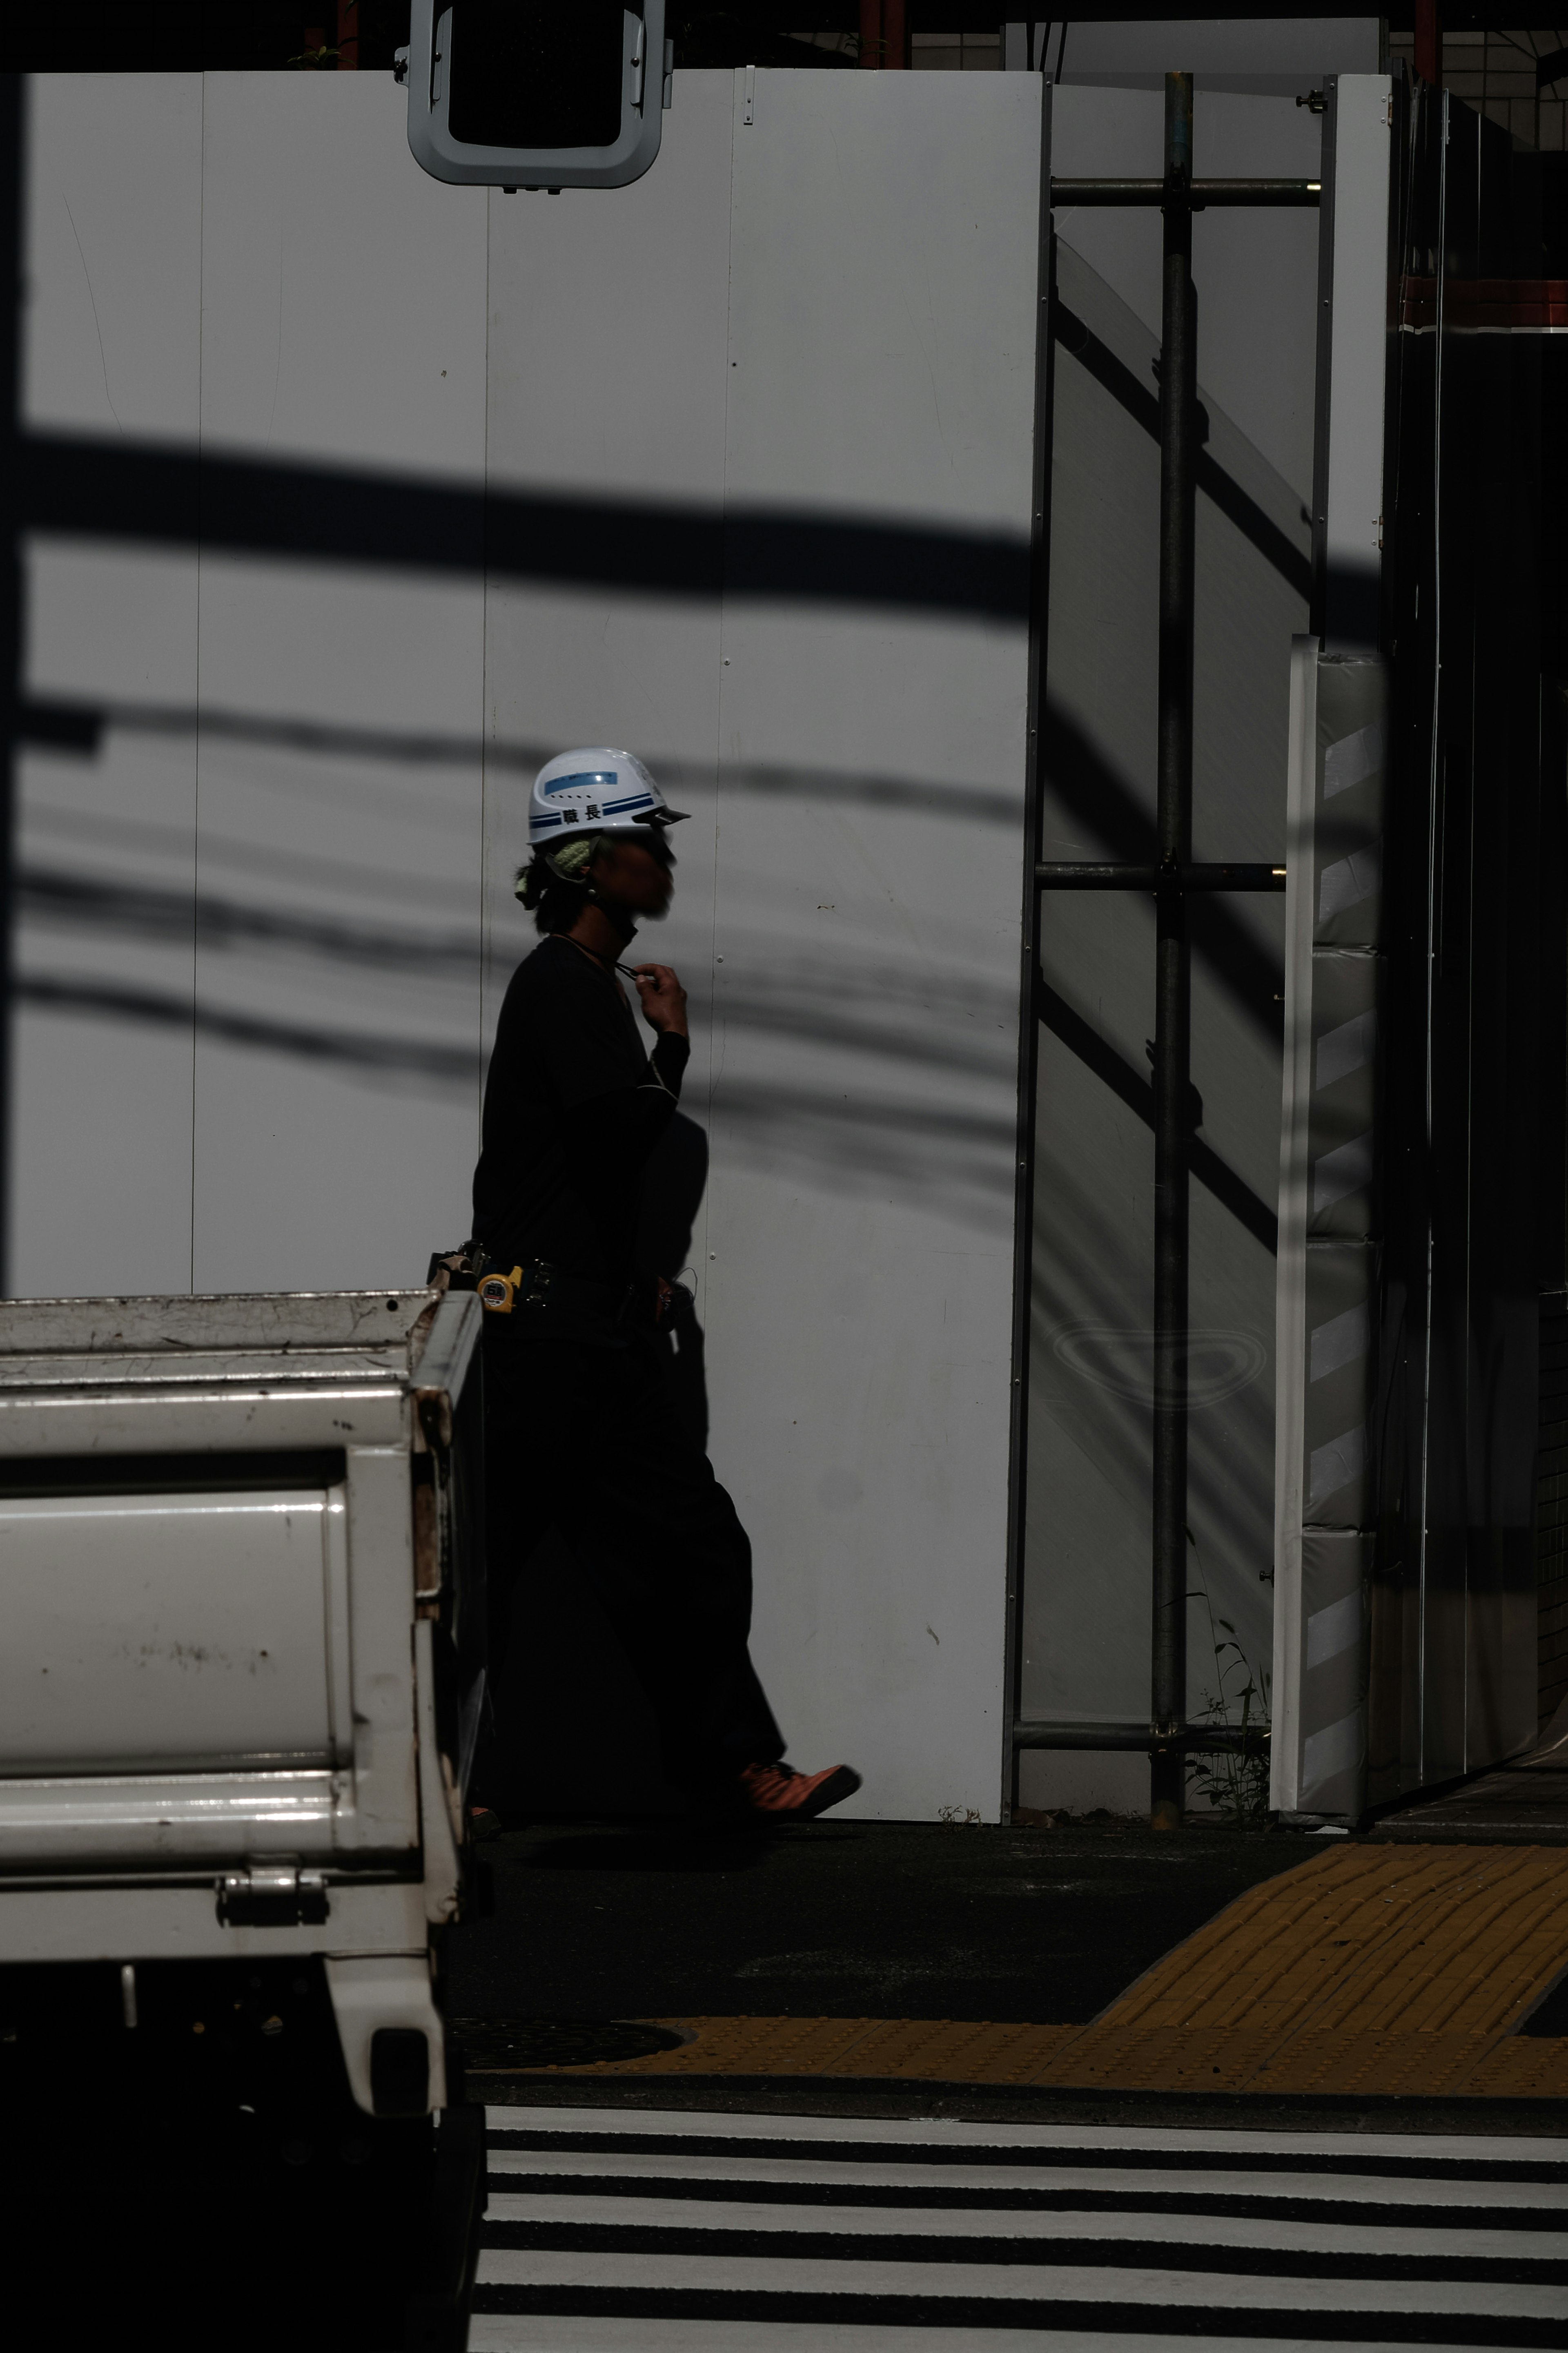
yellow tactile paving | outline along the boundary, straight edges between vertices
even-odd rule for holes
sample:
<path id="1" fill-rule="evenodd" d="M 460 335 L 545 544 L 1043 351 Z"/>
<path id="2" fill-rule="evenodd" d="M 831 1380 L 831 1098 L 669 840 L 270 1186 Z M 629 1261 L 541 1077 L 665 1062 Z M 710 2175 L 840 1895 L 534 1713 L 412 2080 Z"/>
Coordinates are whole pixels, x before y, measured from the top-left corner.
<path id="1" fill-rule="evenodd" d="M 689 2034 L 681 2048 L 645 2059 L 551 2070 L 574 2074 L 809 2075 L 1113 2089 L 1568 2096 L 1568 2039 L 1515 2038 L 1513 2031 L 1568 1963 L 1568 1848 L 1374 1846 L 1334 1848 L 1247 1894 L 1159 1962 L 1092 2023 L 1084 2027 L 931 2021 L 710 2018 L 656 2021 Z"/>
<path id="2" fill-rule="evenodd" d="M 1568 1962 L 1568 1849 L 1443 1847 L 1336 1849 L 1248 1893 L 1162 1961 L 1050 2062 L 1040 2081 L 1148 2088 L 1207 2087 L 1300 2092 L 1458 2091 L 1470 2088 L 1482 2062 L 1514 2029 Z M 1514 2064 L 1543 2090 L 1568 2084 L 1552 2043 L 1541 2042 L 1538 2060 Z"/>
<path id="3" fill-rule="evenodd" d="M 548 2072 L 568 2073 L 845 2075 L 919 2081 L 1025 2082 L 1033 2080 L 1056 2050 L 1081 2031 L 1074 2027 L 953 2021 L 776 2018 L 698 2018 L 652 2021 L 690 2035 L 684 2046 L 644 2060 L 592 2063 Z"/>
<path id="4" fill-rule="evenodd" d="M 1266 2026 L 1281 2036 L 1302 2029 L 1503 2033 L 1522 2016 L 1568 1960 L 1568 1850 L 1528 1848 L 1367 1848 L 1334 1851 L 1251 1891 L 1158 1964 L 1104 2015 L 1104 2026 Z"/>

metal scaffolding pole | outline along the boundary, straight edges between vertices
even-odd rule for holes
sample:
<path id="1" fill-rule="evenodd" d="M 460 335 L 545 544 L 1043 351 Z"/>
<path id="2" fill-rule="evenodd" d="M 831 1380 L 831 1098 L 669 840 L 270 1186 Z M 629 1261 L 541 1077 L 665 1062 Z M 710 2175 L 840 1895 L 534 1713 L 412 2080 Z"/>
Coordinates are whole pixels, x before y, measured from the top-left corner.
<path id="1" fill-rule="evenodd" d="M 1152 1454 L 1152 1617 L 1150 1722 L 1151 1820 L 1157 1830 L 1182 1827 L 1186 1756 L 1197 1749 L 1256 1746 L 1261 1736 L 1225 1727 L 1193 1729 L 1186 1721 L 1187 1467 L 1189 1271 L 1190 953 L 1184 901 L 1192 891 L 1284 891 L 1285 866 L 1192 863 L 1194 608 L 1195 492 L 1199 449 L 1196 394 L 1196 297 L 1192 277 L 1192 218 L 1208 205 L 1311 207 L 1321 196 L 1318 181 L 1196 181 L 1193 173 L 1193 76 L 1166 75 L 1164 173 L 1162 180 L 1053 180 L 1053 198 L 1076 205 L 1161 205 L 1163 217 L 1156 864 L 1043 862 L 1036 870 L 1041 890 L 1152 890 L 1157 907 L 1156 1026 L 1152 1078 L 1154 1146 L 1154 1383 Z M 1144 1744 L 1138 1727 L 1020 1721 L 1013 1726 L 1016 1747 L 1129 1747 Z"/>

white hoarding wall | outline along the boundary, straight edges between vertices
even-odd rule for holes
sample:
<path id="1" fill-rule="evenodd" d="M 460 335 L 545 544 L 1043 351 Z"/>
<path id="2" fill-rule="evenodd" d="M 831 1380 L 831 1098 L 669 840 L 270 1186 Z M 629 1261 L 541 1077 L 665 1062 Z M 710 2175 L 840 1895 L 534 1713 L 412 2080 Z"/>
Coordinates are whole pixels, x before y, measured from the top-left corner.
<path id="1" fill-rule="evenodd" d="M 191 1281 L 198 565 L 192 502 L 169 485 L 170 532 L 159 540 L 117 534 L 95 501 L 71 501 L 70 530 L 35 526 L 22 543 L 24 737 L 17 749 L 16 1004 L 14 1029 L 11 1284 L 16 1291 L 184 1290 Z M 86 459 L 199 446 L 202 91 L 200 77 L 147 78 L 130 121 L 120 77 L 47 77 L 26 85 L 25 195 L 20 259 L 21 426 L 52 487 Z"/>
<path id="2" fill-rule="evenodd" d="M 22 765 L 20 997 L 11 1287 L 28 1293 L 407 1283 L 436 1243 L 461 1236 L 478 1119 L 486 199 L 429 183 L 408 158 L 392 85 L 377 77 L 43 76 L 28 84 L 24 339 L 25 691 L 37 716 Z"/>
<path id="3" fill-rule="evenodd" d="M 510 895 L 531 765 L 570 742 L 629 741 L 687 807 L 676 913 L 658 944 L 691 986 L 698 1037 L 685 1106 L 712 1151 L 693 1233 L 715 1460 L 757 1546 L 757 1660 L 799 1759 L 858 1763 L 869 1814 L 996 1813 L 1002 1717 L 1029 513 L 1041 93 L 1035 79 L 682 75 L 658 168 L 629 192 L 512 197 L 437 186 L 407 156 L 401 95 L 380 77 L 55 78 L 30 86 L 26 691 L 36 707 L 22 785 L 26 900 L 12 1282 L 29 1293 L 405 1283 L 465 1228 L 484 1043 L 509 968 L 531 942 Z M 604 1725 L 599 1661 L 561 1658 L 584 1725 Z"/>
<path id="4" fill-rule="evenodd" d="M 1031 495 L 1042 94 L 1032 82 L 783 74 L 759 80 L 753 122 L 736 124 L 726 500 L 763 519 L 805 511 L 814 543 L 784 556 L 761 594 L 726 598 L 721 683 L 715 1036 L 710 1297 L 718 1331 L 749 1337 L 760 1377 L 715 1396 L 717 1451 L 747 1462 L 758 1525 L 800 1586 L 760 1578 L 759 1632 L 787 1722 L 807 1727 L 813 1754 L 856 1745 L 890 1764 L 921 1815 L 945 1805 L 996 1815 L 1001 1738 L 1017 1109 L 1017 985 L 1026 718 L 1026 549 Z"/>
<path id="5" fill-rule="evenodd" d="M 485 421 L 483 193 L 428 185 L 393 137 L 384 82 L 338 103 L 330 82 L 297 100 L 284 77 L 206 77 L 202 397 L 204 478 L 234 458 L 289 473 L 306 560 L 250 547 L 243 514 L 224 547 L 203 526 L 198 907 L 210 891 L 221 912 L 198 936 L 193 1272 L 197 1289 L 226 1283 L 236 1247 L 251 1280 L 281 1286 L 298 1268 L 313 1282 L 422 1275 L 421 1254 L 458 1226 L 475 1128 L 482 659 L 479 509 Z M 434 508 L 432 563 L 377 561 L 378 543 L 403 549 L 414 534 L 397 511 L 401 476 L 421 508 Z M 221 906 L 247 871 L 247 898 L 275 908 L 279 929 L 226 933 Z M 236 1018 L 274 1029 L 280 1050 L 235 1051 Z M 246 728 L 250 718 L 287 718 L 298 731 L 280 744 Z"/>

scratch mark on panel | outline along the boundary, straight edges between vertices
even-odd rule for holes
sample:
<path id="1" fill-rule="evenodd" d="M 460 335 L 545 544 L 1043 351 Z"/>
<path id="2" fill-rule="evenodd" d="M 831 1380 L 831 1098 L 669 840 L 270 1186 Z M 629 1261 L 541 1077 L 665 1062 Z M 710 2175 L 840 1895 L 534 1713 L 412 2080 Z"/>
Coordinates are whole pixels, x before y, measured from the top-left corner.
<path id="1" fill-rule="evenodd" d="M 282 230 L 279 227 L 278 269 L 278 307 L 275 337 L 275 376 L 264 448 L 270 451 L 280 379 L 284 296 L 284 261 Z"/>
<path id="2" fill-rule="evenodd" d="M 68 202 L 62 188 L 61 196 L 81 261 L 99 346 L 106 400 L 119 432 L 123 436 L 123 428 L 114 406 L 110 387 L 106 353 L 89 269 L 80 239 Z"/>

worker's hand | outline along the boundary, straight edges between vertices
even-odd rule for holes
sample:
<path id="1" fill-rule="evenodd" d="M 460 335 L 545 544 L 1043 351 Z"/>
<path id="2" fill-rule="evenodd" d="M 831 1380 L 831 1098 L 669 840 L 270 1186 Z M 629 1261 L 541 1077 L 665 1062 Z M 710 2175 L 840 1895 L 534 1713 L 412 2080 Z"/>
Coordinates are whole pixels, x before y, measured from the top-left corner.
<path id="1" fill-rule="evenodd" d="M 647 965 L 636 968 L 635 979 L 644 1017 L 655 1031 L 688 1037 L 687 996 L 672 968 L 662 965 Z"/>

